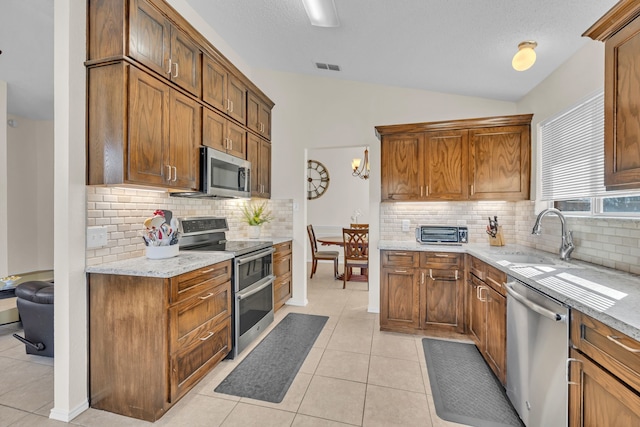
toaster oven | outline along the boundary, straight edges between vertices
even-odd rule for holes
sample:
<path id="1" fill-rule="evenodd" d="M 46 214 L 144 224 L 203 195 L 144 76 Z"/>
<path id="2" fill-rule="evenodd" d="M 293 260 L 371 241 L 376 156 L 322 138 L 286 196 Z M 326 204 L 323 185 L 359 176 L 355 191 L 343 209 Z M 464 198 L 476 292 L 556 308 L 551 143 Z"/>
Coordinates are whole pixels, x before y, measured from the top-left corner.
<path id="1" fill-rule="evenodd" d="M 424 225 L 416 228 L 415 233 L 417 242 L 421 244 L 436 244 L 459 245 L 464 243 L 468 243 L 468 228 L 465 226 L 446 226 Z"/>

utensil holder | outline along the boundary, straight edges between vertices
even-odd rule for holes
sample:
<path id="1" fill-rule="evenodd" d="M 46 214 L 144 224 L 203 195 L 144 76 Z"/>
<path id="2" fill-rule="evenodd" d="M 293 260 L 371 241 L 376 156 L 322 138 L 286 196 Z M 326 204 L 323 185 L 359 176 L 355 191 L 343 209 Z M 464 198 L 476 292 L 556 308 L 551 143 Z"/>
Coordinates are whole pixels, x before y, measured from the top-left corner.
<path id="1" fill-rule="evenodd" d="M 146 257 L 150 259 L 164 259 L 174 257 L 178 255 L 179 251 L 179 244 L 174 245 L 162 246 L 148 246 L 144 249 L 146 249 Z"/>
<path id="2" fill-rule="evenodd" d="M 489 236 L 488 235 L 490 246 L 504 246 L 505 244 L 502 230 L 502 226 L 498 226 L 498 229 L 495 237 Z"/>

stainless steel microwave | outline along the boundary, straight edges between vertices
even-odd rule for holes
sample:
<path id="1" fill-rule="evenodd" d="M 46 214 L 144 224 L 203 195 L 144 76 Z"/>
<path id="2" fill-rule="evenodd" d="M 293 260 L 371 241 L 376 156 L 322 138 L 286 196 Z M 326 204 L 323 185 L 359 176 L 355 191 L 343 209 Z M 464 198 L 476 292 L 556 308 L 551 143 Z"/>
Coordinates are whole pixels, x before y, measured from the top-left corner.
<path id="1" fill-rule="evenodd" d="M 461 226 L 445 226 L 425 225 L 416 228 L 415 233 L 417 242 L 424 244 L 439 244 L 460 245 L 463 243 L 468 243 L 468 228 Z"/>
<path id="2" fill-rule="evenodd" d="M 179 192 L 171 193 L 173 197 L 232 198 L 251 198 L 251 164 L 249 161 L 235 157 L 209 147 L 200 147 L 200 187 L 198 192 Z"/>

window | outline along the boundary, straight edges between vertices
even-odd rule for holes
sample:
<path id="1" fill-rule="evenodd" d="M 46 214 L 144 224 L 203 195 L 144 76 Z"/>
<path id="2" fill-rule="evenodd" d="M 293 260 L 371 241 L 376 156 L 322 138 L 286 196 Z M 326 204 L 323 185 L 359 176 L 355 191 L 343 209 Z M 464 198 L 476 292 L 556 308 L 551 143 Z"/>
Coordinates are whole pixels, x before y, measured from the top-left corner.
<path id="1" fill-rule="evenodd" d="M 640 192 L 606 192 L 604 184 L 604 93 L 600 93 L 540 124 L 541 169 L 542 199 L 550 202 L 559 210 L 576 215 L 640 216 Z"/>

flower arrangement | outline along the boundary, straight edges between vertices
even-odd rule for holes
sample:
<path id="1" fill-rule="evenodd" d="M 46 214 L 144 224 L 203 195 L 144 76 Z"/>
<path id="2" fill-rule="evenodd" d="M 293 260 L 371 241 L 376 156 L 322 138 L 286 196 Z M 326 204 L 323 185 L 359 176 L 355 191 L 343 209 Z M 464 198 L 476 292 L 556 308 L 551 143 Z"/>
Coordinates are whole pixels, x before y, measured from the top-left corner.
<path id="1" fill-rule="evenodd" d="M 249 205 L 245 204 L 242 208 L 242 212 L 244 220 L 248 225 L 253 226 L 258 226 L 271 221 L 274 219 L 270 211 L 267 211 L 266 208 L 267 204 L 265 202 L 261 204 L 253 204 Z"/>

